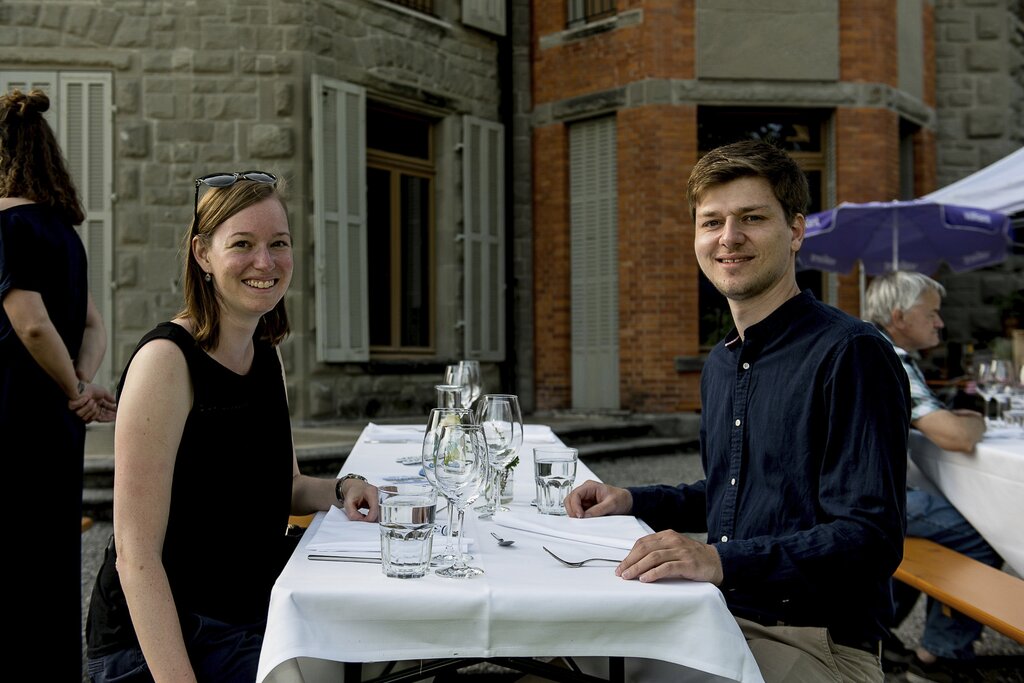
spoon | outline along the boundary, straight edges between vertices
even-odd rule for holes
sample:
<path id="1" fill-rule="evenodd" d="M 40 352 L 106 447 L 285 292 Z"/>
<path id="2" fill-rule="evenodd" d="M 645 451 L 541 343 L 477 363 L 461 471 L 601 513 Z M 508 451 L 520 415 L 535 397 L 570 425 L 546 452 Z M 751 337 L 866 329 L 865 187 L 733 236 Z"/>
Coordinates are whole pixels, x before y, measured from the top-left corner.
<path id="1" fill-rule="evenodd" d="M 499 546 L 503 547 L 507 547 L 512 545 L 516 542 L 513 540 L 507 540 L 497 536 L 494 532 L 490 532 L 491 534 L 497 541 Z"/>

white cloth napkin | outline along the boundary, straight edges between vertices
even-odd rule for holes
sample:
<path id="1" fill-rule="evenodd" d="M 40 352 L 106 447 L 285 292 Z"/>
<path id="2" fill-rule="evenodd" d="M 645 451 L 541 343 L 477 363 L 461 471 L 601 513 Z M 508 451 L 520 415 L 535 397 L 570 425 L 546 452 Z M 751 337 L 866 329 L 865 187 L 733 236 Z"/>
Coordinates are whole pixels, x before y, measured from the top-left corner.
<path id="1" fill-rule="evenodd" d="M 374 557 L 380 557 L 380 537 L 379 524 L 349 520 L 340 508 L 332 507 L 321 522 L 314 536 L 306 546 L 307 552 L 318 554 L 332 554 Z M 438 519 L 435 528 L 434 548 L 438 548 L 444 541 L 443 535 L 447 535 L 447 525 L 443 519 Z M 470 549 L 473 544 L 472 538 L 464 537 L 463 542 L 464 549 Z"/>
<path id="2" fill-rule="evenodd" d="M 601 546 L 627 550 L 631 550 L 636 540 L 649 533 L 635 517 L 623 515 L 580 519 L 564 516 L 546 515 L 535 512 L 521 512 L 512 511 L 498 513 L 493 519 L 500 526 L 557 538 Z"/>
<path id="3" fill-rule="evenodd" d="M 543 443 L 557 443 L 558 439 L 549 426 L 543 425 L 526 424 L 524 427 L 524 441 L 528 442 Z"/>
<path id="4" fill-rule="evenodd" d="M 331 553 L 348 554 L 365 553 L 374 554 L 379 557 L 380 551 L 380 533 L 378 524 L 350 520 L 341 509 L 332 506 L 319 526 L 314 536 L 307 545 L 307 551 L 315 553 Z"/>
<path id="5" fill-rule="evenodd" d="M 363 433 L 363 440 L 369 443 L 421 443 L 424 437 L 425 425 L 381 425 L 370 422 Z"/>

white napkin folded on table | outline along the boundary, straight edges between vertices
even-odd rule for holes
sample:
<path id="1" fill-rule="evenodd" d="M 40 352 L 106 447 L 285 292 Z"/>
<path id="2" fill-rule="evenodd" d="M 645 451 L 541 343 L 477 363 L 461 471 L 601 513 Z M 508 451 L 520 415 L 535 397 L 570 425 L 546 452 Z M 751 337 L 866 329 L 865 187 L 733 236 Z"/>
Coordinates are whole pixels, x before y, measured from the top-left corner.
<path id="1" fill-rule="evenodd" d="M 557 538 L 601 546 L 627 550 L 631 550 L 635 541 L 649 533 L 635 517 L 624 515 L 580 519 L 564 516 L 546 515 L 535 512 L 519 512 L 512 511 L 496 514 L 493 519 L 500 526 Z"/>
<path id="2" fill-rule="evenodd" d="M 422 443 L 424 434 L 425 425 L 381 425 L 370 422 L 364 433 L 364 441 L 386 443 Z"/>
<path id="3" fill-rule="evenodd" d="M 542 425 L 526 424 L 524 427 L 524 441 L 528 442 L 543 443 L 558 443 L 558 438 L 548 425 Z"/>
<path id="4" fill-rule="evenodd" d="M 306 549 L 312 553 L 374 553 L 379 557 L 380 549 L 380 533 L 378 524 L 349 520 L 341 509 L 332 506 L 319 526 L 314 536 L 309 542 Z"/>
<path id="5" fill-rule="evenodd" d="M 340 508 L 332 507 L 327 513 L 313 537 L 306 546 L 307 552 L 319 554 L 341 554 L 357 556 L 363 555 L 380 557 L 380 537 L 379 524 L 349 520 Z M 440 521 L 435 525 L 435 549 L 438 543 L 443 543 L 442 532 L 447 534 L 447 525 Z M 472 539 L 464 536 L 463 543 L 464 549 L 469 549 L 473 543 Z"/>

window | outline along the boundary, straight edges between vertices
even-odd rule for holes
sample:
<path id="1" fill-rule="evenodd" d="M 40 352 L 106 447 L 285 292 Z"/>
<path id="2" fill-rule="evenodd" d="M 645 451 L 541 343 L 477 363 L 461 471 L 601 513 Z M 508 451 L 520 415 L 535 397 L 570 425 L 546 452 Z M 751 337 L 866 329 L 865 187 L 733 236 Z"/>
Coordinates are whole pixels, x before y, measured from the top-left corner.
<path id="1" fill-rule="evenodd" d="M 375 353 L 421 353 L 433 350 L 433 215 L 432 202 L 434 179 L 430 121 L 409 114 L 370 104 L 367 117 L 367 203 L 370 348 Z"/>
<path id="2" fill-rule="evenodd" d="M 824 205 L 824 175 L 827 165 L 824 140 L 828 112 L 813 110 L 742 110 L 711 107 L 701 107 L 698 112 L 698 136 L 699 152 L 703 154 L 719 146 L 745 139 L 760 139 L 774 142 L 787 151 L 799 164 L 807 176 L 811 201 L 808 213 L 820 211 Z M 699 341 L 702 348 L 710 348 L 725 336 L 734 325 L 727 301 L 698 269 L 699 323 Z M 822 299 L 823 281 L 821 272 L 816 270 L 799 270 L 798 262 L 797 282 L 801 289 L 809 288 Z"/>
<path id="3" fill-rule="evenodd" d="M 616 0 L 568 0 L 567 7 L 567 27 L 573 28 L 598 20 L 616 15 Z"/>
<path id="4" fill-rule="evenodd" d="M 462 194 L 436 187 L 433 142 L 436 122 L 426 117 L 367 101 L 363 87 L 314 75 L 312 85 L 315 290 L 317 359 L 322 362 L 366 362 L 373 355 L 445 354 L 492 361 L 504 360 L 505 309 L 504 150 L 503 127 L 497 123 L 467 116 L 461 119 L 462 142 L 450 153 L 455 163 L 461 151 Z M 452 246 L 453 259 L 462 267 L 461 321 L 463 349 L 449 336 L 447 348 L 439 349 L 434 327 L 439 302 L 460 301 L 453 279 L 441 290 L 436 275 L 434 195 L 439 193 L 445 202 L 462 202 L 461 250 Z"/>

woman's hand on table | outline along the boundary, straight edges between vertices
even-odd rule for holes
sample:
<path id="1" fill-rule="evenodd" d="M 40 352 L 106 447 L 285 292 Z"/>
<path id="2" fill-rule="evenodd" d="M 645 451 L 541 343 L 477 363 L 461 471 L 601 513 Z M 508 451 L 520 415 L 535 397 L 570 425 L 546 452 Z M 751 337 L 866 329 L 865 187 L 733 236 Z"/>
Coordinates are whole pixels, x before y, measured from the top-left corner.
<path id="1" fill-rule="evenodd" d="M 379 510 L 378 491 L 375 486 L 359 479 L 352 478 L 342 482 L 342 489 L 344 502 L 343 509 L 349 519 L 355 521 L 377 522 L 379 518 Z M 366 513 L 362 513 L 362 509 L 367 509 Z"/>

